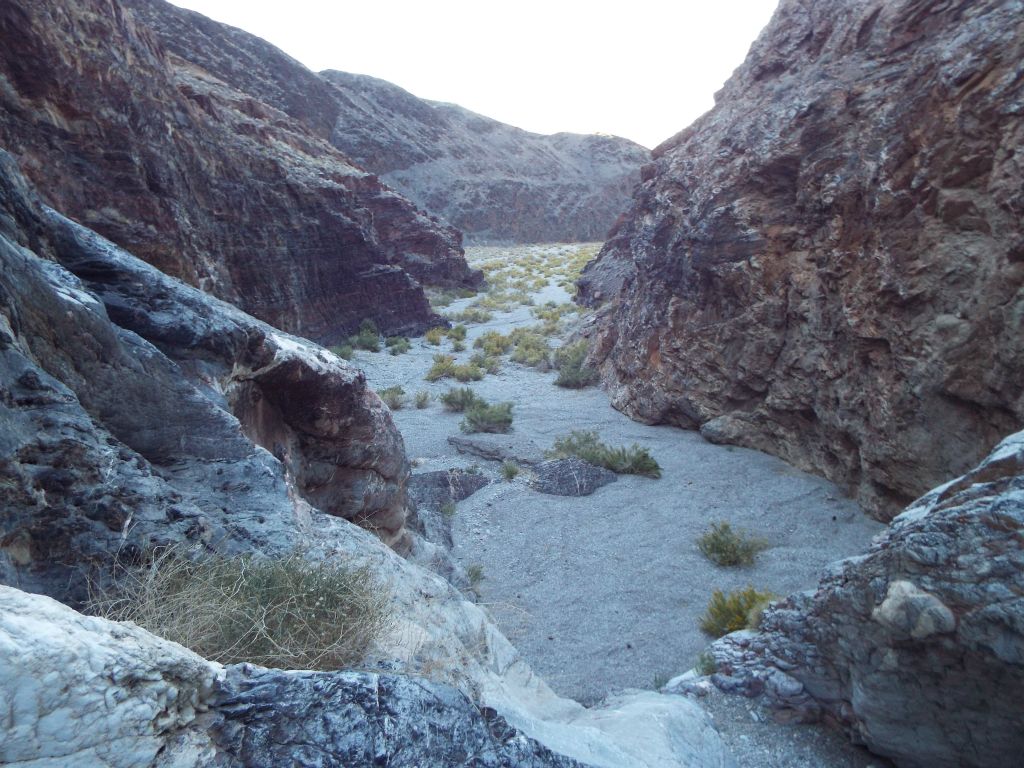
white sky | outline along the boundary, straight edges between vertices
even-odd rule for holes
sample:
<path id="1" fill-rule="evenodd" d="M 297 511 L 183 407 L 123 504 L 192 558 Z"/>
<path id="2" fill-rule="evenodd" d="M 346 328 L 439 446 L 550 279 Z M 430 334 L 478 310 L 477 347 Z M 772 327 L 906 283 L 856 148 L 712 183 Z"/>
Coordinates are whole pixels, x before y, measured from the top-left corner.
<path id="1" fill-rule="evenodd" d="M 481 0 L 333 0 L 172 0 L 176 3 L 264 38 L 314 70 L 335 69 L 380 77 L 424 98 L 452 102 L 495 119 L 541 134 L 562 131 L 617 134 L 651 147 L 672 136 L 713 105 L 713 95 L 745 57 L 748 48 L 771 15 L 779 0 L 632 0 L 628 2 L 526 0 L 510 3 Z"/>

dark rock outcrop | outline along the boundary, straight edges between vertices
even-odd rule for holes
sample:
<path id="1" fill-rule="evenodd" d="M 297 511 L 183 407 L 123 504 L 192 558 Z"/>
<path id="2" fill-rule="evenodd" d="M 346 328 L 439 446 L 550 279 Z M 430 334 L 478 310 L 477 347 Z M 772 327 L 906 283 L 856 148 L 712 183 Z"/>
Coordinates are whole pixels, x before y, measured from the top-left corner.
<path id="1" fill-rule="evenodd" d="M 422 207 L 444 218 L 476 242 L 601 241 L 626 206 L 639 177 L 640 167 L 651 159 L 648 150 L 626 139 L 612 136 L 560 133 L 548 136 L 532 133 L 498 122 L 455 105 L 423 100 L 394 85 L 369 76 L 327 70 L 322 76 L 337 88 L 338 111 L 330 142 Z"/>
<path id="2" fill-rule="evenodd" d="M 724 689 L 763 697 L 784 718 L 812 720 L 827 716 L 841 724 L 855 741 L 910 768 L 942 768 L 1013 765 L 1024 751 L 1024 555 L 1024 432 L 1008 437 L 976 469 L 916 501 L 877 538 L 866 555 L 835 563 L 815 591 L 795 595 L 766 609 L 759 633 L 744 632 L 726 636 L 711 647 L 719 671 L 711 680 Z"/>
<path id="3" fill-rule="evenodd" d="M 746 59 L 717 97 L 716 108 L 656 150 L 631 209 L 580 282 L 584 302 L 609 302 L 598 325 L 596 356 L 615 405 L 639 420 L 698 428 L 711 438 L 765 450 L 841 483 L 884 518 L 926 490 L 974 465 L 999 438 L 1024 424 L 1024 173 L 1019 152 L 1024 140 L 1024 7 L 1020 0 L 863 2 L 784 0 Z"/>
<path id="4" fill-rule="evenodd" d="M 281 76 L 306 83 L 316 76 L 257 39 L 217 24 L 237 43 L 214 52 L 204 47 L 203 29 L 174 32 L 182 42 L 194 43 L 197 50 L 171 52 L 161 43 L 160 28 L 146 26 L 139 18 L 176 18 L 185 13 L 162 2 L 134 2 L 135 12 L 117 0 L 16 2 L 1 0 L 0 33 L 5 43 L 0 53 L 0 145 L 14 154 L 49 204 L 173 276 L 200 287 L 277 326 L 320 341 L 333 341 L 352 331 L 363 318 L 373 318 L 385 332 L 414 331 L 433 318 L 418 281 L 443 285 L 478 284 L 481 278 L 464 264 L 458 232 L 433 220 L 350 161 L 316 132 L 323 120 L 312 110 L 295 118 L 262 97 Z M 289 99 L 286 86 L 272 96 Z"/>
<path id="5" fill-rule="evenodd" d="M 202 292 L 179 283 L 88 230 L 39 205 L 9 156 L 0 152 L 0 483 L 0 580 L 74 602 L 84 597 L 83 568 L 137 555 L 143 547 L 166 542 L 192 542 L 225 552 L 286 552 L 296 545 L 310 514 L 302 499 L 321 511 L 363 524 L 393 546 L 403 546 L 407 465 L 402 440 L 385 406 L 368 387 L 362 373 L 319 347 L 287 335 Z"/>
<path id="6" fill-rule="evenodd" d="M 377 766 L 403 767 L 472 765 L 482 768 L 583 768 L 579 762 L 556 754 L 513 728 L 492 709 L 475 707 L 466 695 L 449 686 L 421 678 L 363 672 L 312 673 L 269 670 L 242 665 L 229 668 L 211 707 L 225 719 L 217 728 L 217 739 L 225 768 L 261 768 L 273 765 L 310 766 Z"/>
<path id="7" fill-rule="evenodd" d="M 597 489 L 617 480 L 617 474 L 607 469 L 596 466 L 577 457 L 566 458 L 544 461 L 532 467 L 533 477 L 530 481 L 530 487 L 542 493 L 564 496 L 584 496 L 592 494 Z"/>

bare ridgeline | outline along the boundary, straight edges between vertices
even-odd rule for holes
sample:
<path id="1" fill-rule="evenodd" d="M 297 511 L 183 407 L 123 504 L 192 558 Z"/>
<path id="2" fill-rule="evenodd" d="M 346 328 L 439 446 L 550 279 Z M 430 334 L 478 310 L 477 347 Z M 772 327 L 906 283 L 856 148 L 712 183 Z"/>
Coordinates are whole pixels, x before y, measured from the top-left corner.
<path id="1" fill-rule="evenodd" d="M 493 123 L 362 77 L 312 73 L 257 38 L 156 0 L 0 1 L 0 259 L 0 505 L 0 764 L 41 766 L 260 765 L 732 766 L 736 761 L 697 702 L 712 688 L 758 699 L 778 721 L 827 722 L 899 766 L 1014 766 L 1024 748 L 1024 437 L 1024 199 L 1024 2 L 784 1 L 708 114 L 647 156 L 629 143 L 515 134 L 522 150 L 557 154 L 553 185 L 523 176 L 539 208 L 566 197 L 553 223 L 533 208 L 511 208 L 523 230 L 501 229 L 503 200 L 526 201 L 512 159 L 497 157 L 478 180 L 466 179 L 455 155 L 486 156 Z M 554 694 L 504 636 L 487 611 L 448 581 L 452 555 L 417 514 L 404 437 L 360 370 L 312 342 L 338 344 L 368 320 L 387 335 L 416 334 L 439 322 L 423 290 L 478 290 L 483 276 L 465 263 L 461 239 L 597 238 L 627 208 L 580 282 L 580 299 L 596 311 L 584 334 L 612 404 L 639 421 L 699 429 L 708 440 L 763 450 L 839 484 L 888 527 L 863 554 L 828 567 L 817 587 L 763 607 L 753 628 L 716 640 L 698 668 L 657 691 L 628 691 L 588 708 Z M 207 589 L 243 600 L 223 604 L 231 617 L 287 601 L 279 638 L 320 617 L 345 628 L 375 605 L 372 628 L 340 656 L 259 653 L 258 661 L 328 668 L 299 671 L 244 664 L 235 635 L 203 657 L 137 627 L 79 613 L 92 595 L 117 595 L 126 573 L 141 579 L 160 558 L 174 562 L 174 581 L 203 573 Z M 566 170 L 580 155 L 604 167 L 605 189 Z M 445 187 L 458 177 L 480 192 Z M 457 146 L 428 140 L 436 129 Z"/>

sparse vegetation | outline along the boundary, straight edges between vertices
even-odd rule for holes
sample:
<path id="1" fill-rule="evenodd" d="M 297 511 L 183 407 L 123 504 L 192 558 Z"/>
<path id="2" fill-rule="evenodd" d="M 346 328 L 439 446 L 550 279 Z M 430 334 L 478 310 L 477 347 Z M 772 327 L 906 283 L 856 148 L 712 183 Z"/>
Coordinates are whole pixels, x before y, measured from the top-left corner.
<path id="1" fill-rule="evenodd" d="M 479 588 L 482 582 L 485 578 L 483 566 L 479 564 L 472 564 L 466 567 L 466 575 L 470 590 L 479 596 Z"/>
<path id="2" fill-rule="evenodd" d="M 349 338 L 349 343 L 353 348 L 374 352 L 378 352 L 380 348 L 380 333 L 374 321 L 369 319 L 364 319 L 360 325 L 358 334 Z"/>
<path id="3" fill-rule="evenodd" d="M 455 502 L 449 501 L 443 504 L 440 509 L 443 516 L 449 519 L 451 519 L 456 513 L 457 510 Z"/>
<path id="4" fill-rule="evenodd" d="M 411 348 L 411 344 L 408 338 L 404 337 L 388 337 L 385 341 L 385 345 L 392 356 L 397 356 L 408 352 Z"/>
<path id="5" fill-rule="evenodd" d="M 445 329 L 439 326 L 431 328 L 426 332 L 425 339 L 428 343 L 434 346 L 439 346 L 444 336 Z"/>
<path id="6" fill-rule="evenodd" d="M 559 372 L 555 382 L 557 386 L 569 388 L 582 388 L 596 383 L 598 376 L 596 370 L 584 364 L 589 350 L 586 340 L 581 340 L 573 344 L 568 345 L 556 351 L 554 358 L 555 367 Z"/>
<path id="7" fill-rule="evenodd" d="M 433 382 L 446 378 L 454 378 L 460 382 L 477 381 L 481 380 L 485 374 L 484 370 L 472 363 L 464 364 L 456 364 L 454 356 L 445 354 L 436 354 L 433 358 L 433 364 L 425 376 L 425 380 Z"/>
<path id="8" fill-rule="evenodd" d="M 454 341 L 464 341 L 467 334 L 467 329 L 465 325 L 458 324 L 447 330 L 447 336 Z"/>
<path id="9" fill-rule="evenodd" d="M 331 351 L 339 357 L 346 360 L 351 360 L 354 351 L 352 346 L 348 344 L 331 347 Z"/>
<path id="10" fill-rule="evenodd" d="M 705 613 L 701 619 L 701 628 L 704 633 L 716 638 L 746 628 L 756 629 L 759 623 L 761 613 L 766 605 L 777 597 L 772 592 L 757 590 L 751 586 L 733 591 L 727 594 L 719 590 L 714 591 Z"/>
<path id="11" fill-rule="evenodd" d="M 460 340 L 454 340 L 452 343 L 452 352 L 460 352 L 465 351 L 466 347 L 465 343 Z"/>
<path id="12" fill-rule="evenodd" d="M 492 330 L 484 333 L 474 341 L 474 349 L 480 349 L 485 356 L 496 357 L 508 353 L 514 344 L 511 337 Z"/>
<path id="13" fill-rule="evenodd" d="M 501 470 L 502 475 L 506 481 L 512 481 L 520 474 L 520 468 L 516 463 L 507 460 L 502 463 Z"/>
<path id="14" fill-rule="evenodd" d="M 753 565 L 756 555 L 768 547 L 768 542 L 763 539 L 752 536 L 743 531 L 734 531 L 728 521 L 713 524 L 697 541 L 698 548 L 711 561 L 722 566 Z"/>
<path id="15" fill-rule="evenodd" d="M 596 431 L 577 431 L 573 430 L 569 435 L 556 440 L 551 450 L 546 452 L 547 458 L 564 458 L 570 456 L 575 456 L 597 466 L 601 466 L 620 474 L 636 474 L 659 479 L 662 471 L 656 460 L 652 457 L 647 449 L 635 444 L 628 448 L 624 447 L 613 448 L 603 443 Z"/>
<path id="16" fill-rule="evenodd" d="M 510 431 L 512 423 L 512 410 L 513 404 L 508 402 L 491 405 L 480 403 L 474 404 L 466 409 L 464 418 L 460 425 L 460 429 L 464 432 L 469 433 L 483 432 L 488 433 L 505 433 Z"/>
<path id="17" fill-rule="evenodd" d="M 493 317 L 493 314 L 487 310 L 475 307 L 471 307 L 461 312 L 448 316 L 452 320 L 463 323 L 482 323 L 490 321 Z"/>
<path id="18" fill-rule="evenodd" d="M 184 549 L 170 548 L 153 554 L 147 564 L 118 574 L 115 588 L 94 593 L 87 610 L 110 619 L 132 622 L 160 636 L 183 645 L 202 656 L 224 664 L 246 662 L 287 669 L 333 670 L 357 664 L 378 638 L 388 631 L 392 623 L 390 591 L 367 570 L 351 568 L 332 561 L 309 562 L 298 554 L 278 559 L 210 556 L 192 560 Z"/>
<path id="19" fill-rule="evenodd" d="M 391 386 L 379 391 L 378 394 L 388 407 L 393 410 L 398 410 L 404 407 L 406 400 L 406 394 L 404 390 L 401 386 Z"/>
<path id="20" fill-rule="evenodd" d="M 717 665 L 713 656 L 709 651 L 703 651 L 698 656 L 694 668 L 698 675 L 709 676 L 713 674 L 717 671 Z"/>
<path id="21" fill-rule="evenodd" d="M 482 404 L 486 405 L 486 401 L 478 396 L 468 387 L 450 389 L 439 397 L 446 410 L 460 413 L 475 405 Z"/>
<path id="22" fill-rule="evenodd" d="M 416 409 L 423 409 L 427 408 L 432 398 L 431 393 L 425 390 L 421 390 L 416 393 L 414 401 Z"/>
<path id="23" fill-rule="evenodd" d="M 549 357 L 551 350 L 546 338 L 534 330 L 520 328 L 513 331 L 510 336 L 514 347 L 511 356 L 512 361 L 531 367 L 547 369 L 549 365 Z"/>

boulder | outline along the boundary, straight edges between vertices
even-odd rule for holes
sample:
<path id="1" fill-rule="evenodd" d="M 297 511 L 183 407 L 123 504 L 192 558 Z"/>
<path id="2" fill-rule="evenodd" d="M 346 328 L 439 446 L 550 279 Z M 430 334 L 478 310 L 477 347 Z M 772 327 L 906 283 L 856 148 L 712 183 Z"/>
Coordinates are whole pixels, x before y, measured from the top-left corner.
<path id="1" fill-rule="evenodd" d="M 718 672 L 710 679 L 722 689 L 759 696 L 783 719 L 814 720 L 826 717 L 840 724 L 855 741 L 907 768 L 977 767 L 1015 764 L 1024 749 L 1024 712 L 1020 704 L 1024 686 L 1024 438 L 1024 431 L 1008 437 L 971 472 L 926 494 L 893 520 L 865 555 L 834 564 L 814 591 L 794 595 L 765 609 L 760 632 L 742 632 L 726 636 L 711 646 Z"/>
<path id="2" fill-rule="evenodd" d="M 742 64 L 716 97 L 716 107 L 656 149 L 631 206 L 579 283 L 582 302 L 602 305 L 594 337 L 595 357 L 614 405 L 640 421 L 700 429 L 711 438 L 770 452 L 803 469 L 817 471 L 856 495 L 863 505 L 885 521 L 920 494 L 974 466 L 1001 437 L 1024 426 L 1024 177 L 1018 155 L 1024 140 L 1024 6 L 1017 0 L 935 3 L 912 0 L 784 0 Z"/>
<path id="3" fill-rule="evenodd" d="M 532 468 L 533 475 L 529 483 L 530 487 L 542 493 L 563 496 L 588 496 L 599 488 L 617 480 L 617 474 L 607 469 L 596 466 L 577 457 L 569 457 L 540 462 Z"/>

